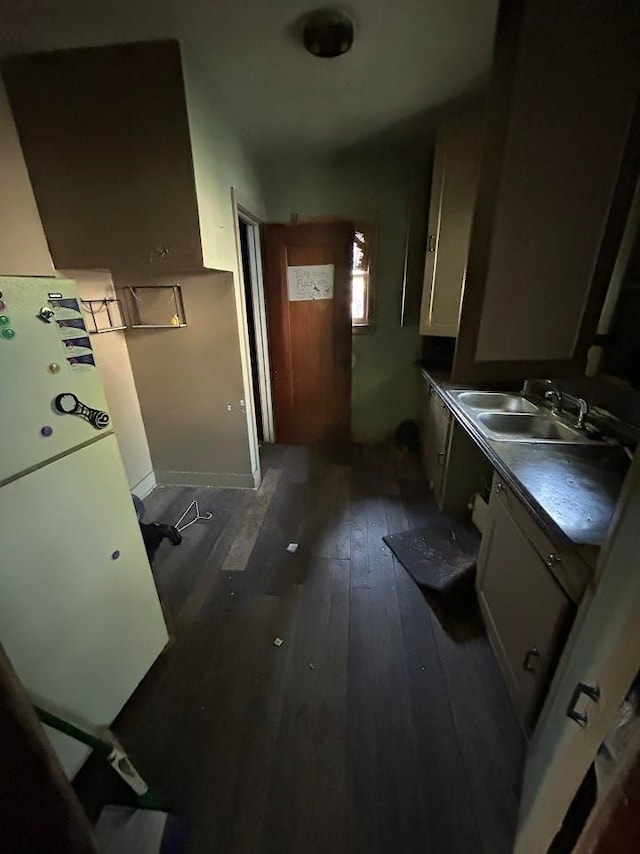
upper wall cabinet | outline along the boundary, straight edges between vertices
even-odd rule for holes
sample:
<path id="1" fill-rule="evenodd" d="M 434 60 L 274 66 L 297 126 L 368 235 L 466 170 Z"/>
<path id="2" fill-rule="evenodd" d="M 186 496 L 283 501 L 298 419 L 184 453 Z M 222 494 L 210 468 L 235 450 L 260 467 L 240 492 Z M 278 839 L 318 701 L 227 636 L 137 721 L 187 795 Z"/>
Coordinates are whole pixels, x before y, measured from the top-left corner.
<path id="1" fill-rule="evenodd" d="M 466 270 L 470 234 L 479 173 L 483 116 L 483 103 L 475 102 L 458 108 L 443 121 L 437 132 L 432 180 L 427 242 L 419 330 L 422 335 L 446 336 L 455 337 L 458 332 L 459 315 Z"/>
<path id="2" fill-rule="evenodd" d="M 4 88 L 0 79 L 0 186 L 2 190 L 0 198 L 0 275 L 54 276 L 55 273 L 24 160 L 14 122 Z"/>
<path id="3" fill-rule="evenodd" d="M 198 206 L 185 90 L 179 44 L 173 40 L 54 52 L 13 60 L 4 67 L 3 74 L 50 249 L 56 268 L 106 268 L 118 270 L 171 271 L 202 269 L 203 259 Z"/>
<path id="4" fill-rule="evenodd" d="M 560 375 L 583 371 L 638 176 L 639 121 L 635 113 L 640 85 L 640 5 L 629 2 L 612 3 L 577 0 L 513 0 L 500 6 L 492 79 L 488 98 L 480 173 L 454 367 L 455 380 L 513 380 L 536 375 Z"/>

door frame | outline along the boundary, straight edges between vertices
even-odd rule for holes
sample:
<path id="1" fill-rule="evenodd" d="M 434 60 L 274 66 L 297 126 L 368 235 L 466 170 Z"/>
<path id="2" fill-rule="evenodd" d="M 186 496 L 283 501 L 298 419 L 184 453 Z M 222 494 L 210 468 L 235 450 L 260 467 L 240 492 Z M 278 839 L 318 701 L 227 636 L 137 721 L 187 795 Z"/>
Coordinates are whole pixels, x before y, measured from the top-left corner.
<path id="1" fill-rule="evenodd" d="M 231 190 L 239 274 L 242 280 L 240 290 L 242 294 L 244 335 L 241 344 L 249 372 L 253 372 L 249 341 L 244 282 L 244 271 L 238 223 L 242 222 L 248 226 L 249 260 L 249 268 L 248 273 L 251 289 L 255 337 L 257 353 L 257 364 L 264 443 L 272 443 L 276 442 L 272 398 L 271 377 L 266 310 L 263 276 L 262 254 L 260 232 L 262 221 L 238 202 L 236 190 L 232 186 Z M 250 381 L 248 386 L 251 403 L 250 409 L 253 428 L 250 435 L 250 441 L 254 446 L 252 450 L 258 455 L 258 445 L 256 415 L 256 402 L 253 395 L 253 386 Z"/>

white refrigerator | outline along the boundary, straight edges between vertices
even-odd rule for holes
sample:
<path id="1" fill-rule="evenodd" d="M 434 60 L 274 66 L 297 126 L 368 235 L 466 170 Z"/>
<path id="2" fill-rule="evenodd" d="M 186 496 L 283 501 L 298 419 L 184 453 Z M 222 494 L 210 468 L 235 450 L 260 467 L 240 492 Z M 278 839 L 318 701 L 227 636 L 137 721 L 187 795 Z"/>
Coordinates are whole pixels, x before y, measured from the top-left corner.
<path id="1" fill-rule="evenodd" d="M 168 636 L 158 596 L 136 518 L 121 457 L 113 431 L 75 283 L 64 279 L 0 277 L 0 640 L 31 697 L 48 710 L 75 723 L 93 728 L 110 724 L 165 646 Z M 89 750 L 63 735 L 47 730 L 66 771 L 72 777 L 84 760 Z"/>

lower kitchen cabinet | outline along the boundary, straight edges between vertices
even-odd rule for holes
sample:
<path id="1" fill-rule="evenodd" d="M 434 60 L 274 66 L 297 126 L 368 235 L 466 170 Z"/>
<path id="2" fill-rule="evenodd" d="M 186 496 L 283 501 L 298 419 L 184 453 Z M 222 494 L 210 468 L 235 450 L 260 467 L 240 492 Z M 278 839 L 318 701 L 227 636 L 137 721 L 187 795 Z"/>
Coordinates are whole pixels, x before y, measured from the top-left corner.
<path id="1" fill-rule="evenodd" d="M 427 382 L 423 387 L 421 427 L 421 448 L 423 467 L 439 508 L 451 514 L 465 514 L 474 494 L 490 483 L 493 469 L 487 458 L 454 417 L 431 383 Z"/>
<path id="2" fill-rule="evenodd" d="M 421 452 L 424 469 L 437 502 L 441 505 L 442 492 L 452 423 L 452 416 L 448 408 L 442 401 L 435 391 L 433 385 L 429 384 L 423 387 L 421 426 Z"/>
<path id="3" fill-rule="evenodd" d="M 477 589 L 480 606 L 492 645 L 522 724 L 526 728 L 532 728 L 559 652 L 559 644 L 574 607 L 553 576 L 549 566 L 557 559 L 549 540 L 549 554 L 542 554 L 538 547 L 545 536 L 531 516 L 525 516 L 518 500 L 496 475 L 490 499 L 488 525 L 485 531 L 478 560 Z M 535 531 L 526 530 L 530 525 Z"/>

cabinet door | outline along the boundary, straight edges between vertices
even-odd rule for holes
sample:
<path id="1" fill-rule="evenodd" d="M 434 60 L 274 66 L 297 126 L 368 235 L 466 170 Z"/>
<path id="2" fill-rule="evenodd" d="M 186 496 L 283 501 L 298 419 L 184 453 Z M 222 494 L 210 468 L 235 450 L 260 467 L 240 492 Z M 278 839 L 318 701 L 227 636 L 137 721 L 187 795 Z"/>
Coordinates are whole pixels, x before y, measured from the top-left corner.
<path id="1" fill-rule="evenodd" d="M 431 404 L 432 415 L 430 420 L 433 433 L 432 458 L 429 468 L 433 471 L 432 482 L 432 489 L 438 503 L 440 506 L 442 498 L 442 493 L 449 441 L 452 415 L 448 409 L 438 396 L 434 394 Z"/>
<path id="2" fill-rule="evenodd" d="M 522 724 L 529 725 L 532 721 L 546 683 L 559 635 L 568 612 L 569 604 L 541 557 L 514 520 L 502 495 L 507 495 L 505 488 L 498 481 L 492 493 L 489 511 L 489 526 L 484 536 L 478 562 L 478 590 L 480 603 L 490 637 Z"/>
<path id="3" fill-rule="evenodd" d="M 435 392 L 433 386 L 428 385 L 424 392 L 421 425 L 421 449 L 423 466 L 428 480 L 436 499 L 440 500 L 451 425 L 451 415 L 448 409 Z"/>
<path id="4" fill-rule="evenodd" d="M 444 187 L 444 169 L 445 153 L 440 135 L 438 135 L 436 142 L 431 183 L 431 191 L 429 209 L 428 231 L 419 326 L 420 334 L 437 334 L 430 331 L 433 321 L 432 302 L 434 290 L 434 282 L 436 267 L 437 249 L 440 227 L 440 219 L 442 199 Z"/>
<path id="5" fill-rule="evenodd" d="M 439 425 L 439 417 L 440 401 L 432 385 L 428 385 L 425 389 L 423 401 L 422 436 L 422 452 L 423 466 L 429 482 L 433 490 L 439 475 L 438 455 L 440 450 Z"/>
<path id="6" fill-rule="evenodd" d="M 420 321 L 420 333 L 426 335 L 457 336 L 460 308 L 466 270 L 469 240 L 479 172 L 483 113 L 483 102 L 474 101 L 448 118 L 439 129 L 436 144 L 429 216 L 429 232 L 427 246 Z"/>
<path id="7" fill-rule="evenodd" d="M 39 211 L 56 269 L 104 268 L 130 271 L 179 271 L 201 269 L 203 264 L 196 191 L 179 44 L 168 40 L 51 52 L 12 60 L 2 70 Z"/>
<path id="8" fill-rule="evenodd" d="M 435 472 L 433 468 L 435 457 L 434 447 L 435 439 L 435 430 L 433 424 L 433 418 L 435 411 L 433 404 L 435 397 L 434 387 L 429 384 L 422 386 L 421 413 L 421 421 L 420 425 L 421 433 L 421 456 L 424 471 L 430 484 L 432 484 Z"/>
<path id="9" fill-rule="evenodd" d="M 578 0 L 520 0 L 501 6 L 486 117 L 480 177 L 469 250 L 467 273 L 453 377 L 462 381 L 521 379 L 525 376 L 555 376 L 583 371 L 637 180 L 640 136 L 634 116 L 640 79 L 640 17 L 639 4 L 591 4 Z"/>

